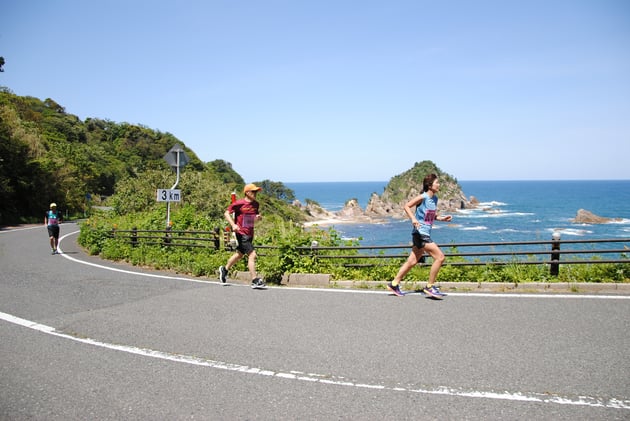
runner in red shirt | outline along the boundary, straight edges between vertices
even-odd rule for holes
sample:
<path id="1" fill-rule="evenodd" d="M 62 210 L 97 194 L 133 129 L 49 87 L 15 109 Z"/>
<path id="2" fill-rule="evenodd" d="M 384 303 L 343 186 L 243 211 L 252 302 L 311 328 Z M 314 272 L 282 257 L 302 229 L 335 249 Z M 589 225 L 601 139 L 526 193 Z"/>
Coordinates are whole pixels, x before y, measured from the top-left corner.
<path id="1" fill-rule="evenodd" d="M 263 189 L 253 184 L 247 184 L 244 188 L 244 193 L 245 197 L 232 203 L 225 212 L 224 215 L 236 236 L 237 244 L 236 252 L 228 260 L 225 266 L 219 267 L 219 276 L 222 283 L 227 282 L 227 276 L 230 268 L 239 261 L 247 254 L 248 259 L 248 267 L 252 281 L 252 288 L 264 288 L 265 284 L 263 279 L 257 276 L 255 260 L 256 258 L 256 252 L 253 245 L 254 229 L 254 223 L 261 218 L 259 211 L 259 204 L 256 200 L 256 193 Z"/>

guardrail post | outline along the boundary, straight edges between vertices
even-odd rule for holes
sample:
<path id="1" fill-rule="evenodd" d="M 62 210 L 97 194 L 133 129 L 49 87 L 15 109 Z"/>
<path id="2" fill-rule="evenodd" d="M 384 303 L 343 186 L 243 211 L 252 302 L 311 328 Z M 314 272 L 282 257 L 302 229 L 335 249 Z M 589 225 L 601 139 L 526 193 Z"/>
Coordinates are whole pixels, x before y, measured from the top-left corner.
<path id="1" fill-rule="evenodd" d="M 221 232 L 220 228 L 216 227 L 215 226 L 214 233 L 213 242 L 215 251 L 220 249 L 220 232 Z"/>
<path id="2" fill-rule="evenodd" d="M 131 243 L 132 247 L 136 247 L 138 243 L 138 239 L 137 235 L 138 235 L 137 231 L 137 227 L 133 227 L 132 229 L 131 238 Z"/>
<path id="3" fill-rule="evenodd" d="M 173 227 L 169 225 L 165 230 L 165 236 L 163 240 L 163 245 L 168 246 L 171 244 L 172 228 Z"/>
<path id="4" fill-rule="evenodd" d="M 311 243 L 311 252 L 313 260 L 316 261 L 318 252 L 317 249 L 319 246 L 319 245 L 318 241 L 314 240 Z"/>
<path id="5" fill-rule="evenodd" d="M 551 246 L 552 251 L 551 256 L 550 275 L 557 277 L 559 274 L 559 270 L 560 262 L 559 264 L 560 256 L 560 242 L 561 236 L 559 232 L 554 232 L 552 235 L 552 248 Z"/>

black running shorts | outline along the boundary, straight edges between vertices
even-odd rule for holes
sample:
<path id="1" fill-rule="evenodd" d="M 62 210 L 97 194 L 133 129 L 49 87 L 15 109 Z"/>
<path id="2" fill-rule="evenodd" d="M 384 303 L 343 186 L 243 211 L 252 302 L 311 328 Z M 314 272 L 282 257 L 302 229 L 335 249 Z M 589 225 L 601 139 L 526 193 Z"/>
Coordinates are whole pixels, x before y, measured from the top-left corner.
<path id="1" fill-rule="evenodd" d="M 251 236 L 243 235 L 236 233 L 236 238 L 238 244 L 236 250 L 245 255 L 248 255 L 254 251 L 254 247 L 252 243 L 253 238 Z"/>
<path id="2" fill-rule="evenodd" d="M 432 243 L 433 242 L 430 236 L 420 234 L 419 232 L 413 230 L 412 235 L 412 245 L 418 248 L 421 249 L 428 243 Z"/>
<path id="3" fill-rule="evenodd" d="M 49 237 L 53 237 L 56 239 L 58 239 L 60 230 L 59 227 L 59 225 L 48 225 L 47 228 Z"/>

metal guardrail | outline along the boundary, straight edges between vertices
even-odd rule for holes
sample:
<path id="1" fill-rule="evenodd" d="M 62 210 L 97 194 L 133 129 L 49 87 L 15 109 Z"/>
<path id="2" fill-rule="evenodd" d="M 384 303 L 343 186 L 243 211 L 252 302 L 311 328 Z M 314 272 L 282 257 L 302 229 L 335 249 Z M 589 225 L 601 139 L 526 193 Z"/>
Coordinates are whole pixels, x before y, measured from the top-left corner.
<path id="1" fill-rule="evenodd" d="M 110 233 L 110 238 L 117 238 L 125 240 L 135 247 L 139 245 L 150 245 L 172 247 L 206 248 L 211 247 L 216 250 L 219 250 L 225 233 L 222 234 L 218 228 L 212 231 L 184 231 L 172 230 L 170 227 L 163 230 L 140 230 L 133 228 L 130 230 L 124 230 L 112 229 Z M 228 244 L 227 239 L 224 244 Z"/>
<path id="2" fill-rule="evenodd" d="M 515 264 L 530 265 L 550 265 L 550 275 L 555 276 L 559 274 L 560 264 L 599 264 L 608 263 L 617 264 L 630 263 L 630 247 L 630 238 L 599 239 L 583 240 L 569 240 L 561 241 L 559 237 L 550 241 L 533 241 L 478 243 L 455 243 L 444 245 L 440 245 L 446 257 L 445 265 L 459 266 L 498 265 L 511 265 Z M 410 246 L 374 246 L 338 247 L 319 247 L 316 243 L 311 246 L 298 248 L 317 259 L 406 259 L 409 254 Z M 382 254 L 322 255 L 319 251 L 332 250 L 340 251 L 347 250 L 373 251 L 378 250 L 395 250 L 402 249 L 406 250 L 407 254 Z M 549 246 L 548 249 L 492 251 L 459 252 L 463 248 L 476 248 L 512 247 L 514 246 Z M 603 244 L 610 244 L 625 243 L 623 248 L 576 249 L 562 250 L 562 245 L 591 244 Z M 373 267 L 379 263 L 343 263 L 347 267 Z M 550 256 L 547 260 L 524 260 L 518 256 L 540 256 Z M 455 261 L 449 261 L 449 257 L 475 257 L 477 260 Z M 616 258 L 603 259 L 599 256 L 606 254 L 618 254 Z M 426 253 L 419 264 L 423 265 L 430 256 Z M 577 258 L 586 255 L 592 255 L 598 259 Z M 560 260 L 561 255 L 570 256 L 572 260 Z"/>
<path id="3" fill-rule="evenodd" d="M 577 240 L 561 240 L 558 236 L 549 241 L 533 241 L 478 243 L 462 243 L 440 244 L 446 258 L 445 265 L 460 266 L 493 265 L 549 265 L 551 276 L 558 276 L 560 265 L 575 264 L 601 264 L 605 263 L 620 264 L 630 263 L 630 238 L 593 239 Z M 144 245 L 153 245 L 171 247 L 210 248 L 216 250 L 234 250 L 234 245 L 230 240 L 230 233 L 217 228 L 212 231 L 178 231 L 168 228 L 164 230 L 112 230 L 109 237 L 125 239 L 133 246 Z M 310 246 L 297 247 L 294 249 L 304 256 L 309 256 L 315 259 L 330 259 L 339 260 L 339 264 L 348 267 L 370 267 L 388 264 L 394 259 L 407 259 L 411 247 L 407 245 L 375 246 L 319 246 L 316 241 Z M 268 256 L 281 249 L 277 246 L 257 245 L 261 257 Z M 564 249 L 564 246 L 574 246 L 579 244 L 591 246 L 587 248 L 578 248 Z M 419 264 L 428 264 L 425 259 L 430 257 L 426 254 Z M 549 256 L 545 259 L 531 259 L 532 256 Z M 608 248 L 592 248 L 600 244 L 608 245 Z M 615 255 L 614 258 L 601 258 L 602 255 Z M 563 256 L 569 257 L 569 261 L 560 258 Z M 474 258 L 463 260 L 449 258 L 466 258 Z M 476 249 L 476 251 L 460 251 L 460 250 Z M 397 250 L 404 250 L 404 253 L 396 253 Z M 620 243 L 624 247 L 615 247 Z M 498 251 L 494 248 L 505 249 Z M 504 250 L 517 247 L 522 248 Z"/>

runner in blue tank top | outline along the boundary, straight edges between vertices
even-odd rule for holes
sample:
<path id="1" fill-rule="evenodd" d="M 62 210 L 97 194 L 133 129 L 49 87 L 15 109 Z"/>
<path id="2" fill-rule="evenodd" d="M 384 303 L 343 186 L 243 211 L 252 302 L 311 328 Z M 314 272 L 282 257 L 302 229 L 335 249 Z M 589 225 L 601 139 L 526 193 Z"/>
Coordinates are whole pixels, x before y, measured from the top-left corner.
<path id="1" fill-rule="evenodd" d="M 438 198 L 436 194 L 439 190 L 439 182 L 436 174 L 428 174 L 423 181 L 423 193 L 415 197 L 405 204 L 404 209 L 413 224 L 412 237 L 412 250 L 406 262 L 402 265 L 393 281 L 387 284 L 387 288 L 399 296 L 405 295 L 400 291 L 400 283 L 404 277 L 421 259 L 425 250 L 432 257 L 433 261 L 430 271 L 427 285 L 422 291 L 433 298 L 441 298 L 444 294 L 434 285 L 439 271 L 445 259 L 443 252 L 431 239 L 431 233 L 433 222 L 437 220 L 447 222 L 453 220 L 451 215 L 438 216 L 437 211 Z M 414 212 L 412 207 L 416 208 Z"/>
<path id="2" fill-rule="evenodd" d="M 58 250 L 59 234 L 60 230 L 59 228 L 59 224 L 61 221 L 61 216 L 57 210 L 57 205 L 54 203 L 50 203 L 50 210 L 46 212 L 44 220 L 44 224 L 47 228 L 50 244 L 52 250 L 52 254 L 56 254 Z"/>

